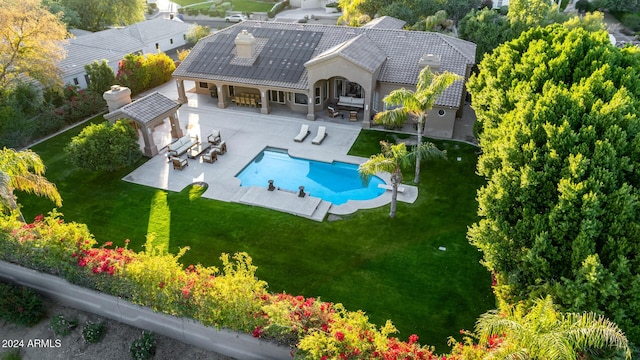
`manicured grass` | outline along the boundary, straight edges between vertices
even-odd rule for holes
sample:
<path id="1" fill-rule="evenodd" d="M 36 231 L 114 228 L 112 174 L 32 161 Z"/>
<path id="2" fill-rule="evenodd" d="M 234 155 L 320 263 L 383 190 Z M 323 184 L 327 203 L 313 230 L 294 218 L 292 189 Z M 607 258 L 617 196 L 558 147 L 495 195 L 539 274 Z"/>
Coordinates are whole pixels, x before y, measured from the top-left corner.
<path id="1" fill-rule="evenodd" d="M 64 160 L 63 146 L 82 129 L 78 128 L 33 147 L 47 165 L 47 178 L 57 184 L 64 201 L 63 211 L 66 220 L 86 223 L 99 242 L 111 241 L 122 246 L 126 238 L 131 239 L 131 247 L 140 251 L 149 231 L 155 234 L 154 242 L 174 252 L 187 245 L 191 248 L 182 259 L 184 264 L 199 263 L 218 266 L 220 252 L 249 252 L 258 268 L 257 275 L 269 283 L 271 291 L 322 297 L 326 301 L 341 302 L 349 309 L 366 311 L 373 322 L 381 325 L 390 318 L 400 331 L 399 337 L 406 339 L 412 333 L 419 334 L 422 343 L 434 345 L 442 352 L 446 351 L 446 336 L 456 335 L 461 328 L 472 328 L 477 316 L 495 306 L 490 287 L 490 274 L 479 264 L 480 253 L 466 241 L 466 228 L 476 220 L 475 190 L 483 183 L 475 174 L 476 149 L 467 145 L 448 142 L 437 143 L 449 153 L 447 161 L 424 162 L 419 200 L 414 204 L 399 203 L 397 219 L 388 218 L 389 207 L 360 211 L 339 221 L 321 223 L 266 209 L 200 198 L 201 190 L 190 186 L 177 194 L 121 181 L 132 168 L 112 173 L 91 173 L 71 168 Z M 389 133 L 364 130 L 353 147 L 352 154 L 366 157 L 379 151 L 378 140 L 390 137 Z M 19 194 L 27 220 L 53 207 L 48 201 Z M 404 178 L 410 182 L 413 178 L 410 168 Z M 447 251 L 437 250 L 442 245 Z"/>
<path id="2" fill-rule="evenodd" d="M 268 12 L 274 6 L 275 2 L 268 2 L 248 0 L 232 0 L 233 7 L 233 11 L 248 12 Z M 190 5 L 203 3 L 203 0 L 179 0 L 175 1 L 181 6 L 186 6 Z M 191 7 L 197 9 L 210 9 L 211 3 Z"/>

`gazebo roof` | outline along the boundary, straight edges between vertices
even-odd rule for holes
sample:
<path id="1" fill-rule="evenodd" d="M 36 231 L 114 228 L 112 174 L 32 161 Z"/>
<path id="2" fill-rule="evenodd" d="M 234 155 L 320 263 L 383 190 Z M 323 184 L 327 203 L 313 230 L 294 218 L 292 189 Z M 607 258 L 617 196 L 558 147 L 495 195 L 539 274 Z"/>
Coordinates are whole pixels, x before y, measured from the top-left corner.
<path id="1" fill-rule="evenodd" d="M 126 118 L 131 119 L 143 125 L 148 125 L 156 120 L 165 118 L 170 114 L 176 111 L 181 105 L 175 101 L 158 92 L 153 93 L 145 96 L 103 116 L 107 119 L 112 120 L 122 118 Z"/>

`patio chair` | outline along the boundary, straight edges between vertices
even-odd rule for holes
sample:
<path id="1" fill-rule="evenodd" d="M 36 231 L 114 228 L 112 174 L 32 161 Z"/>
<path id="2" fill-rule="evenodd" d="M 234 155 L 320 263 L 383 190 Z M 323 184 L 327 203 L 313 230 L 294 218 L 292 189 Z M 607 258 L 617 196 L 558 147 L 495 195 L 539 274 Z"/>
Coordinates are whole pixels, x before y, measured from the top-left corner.
<path id="1" fill-rule="evenodd" d="M 358 119 L 358 112 L 356 111 L 350 111 L 349 114 L 349 121 L 357 121 Z"/>
<path id="2" fill-rule="evenodd" d="M 255 98 L 252 97 L 250 100 L 250 105 L 255 108 L 257 107 L 257 103 Z"/>
<path id="3" fill-rule="evenodd" d="M 173 167 L 174 171 L 176 169 L 183 170 L 187 165 L 188 167 L 188 160 L 187 158 L 183 159 L 181 159 L 177 157 L 173 157 L 172 160 Z"/>
<path id="4" fill-rule="evenodd" d="M 220 143 L 212 145 L 212 150 L 216 152 L 217 154 L 224 155 L 227 151 L 227 146 L 225 141 L 221 141 Z"/>
<path id="5" fill-rule="evenodd" d="M 327 107 L 327 109 L 329 117 L 334 118 L 339 115 L 343 118 L 345 116 L 338 111 L 337 111 L 332 107 Z"/>
<path id="6" fill-rule="evenodd" d="M 213 129 L 211 133 L 207 138 L 209 143 L 215 145 L 219 144 L 221 141 L 221 134 L 219 130 L 217 130 Z"/>
<path id="7" fill-rule="evenodd" d="M 302 142 L 310 133 L 309 126 L 308 124 L 302 124 L 301 127 L 300 132 L 294 137 L 294 141 L 298 142 Z"/>
<path id="8" fill-rule="evenodd" d="M 319 126 L 318 128 L 318 132 L 316 136 L 312 141 L 312 144 L 319 145 L 321 144 L 326 137 L 327 135 L 325 126 Z"/>
<path id="9" fill-rule="evenodd" d="M 218 153 L 216 149 L 212 147 L 212 148 L 202 155 L 202 158 L 204 162 L 210 163 L 214 163 L 217 159 L 217 153 Z"/>

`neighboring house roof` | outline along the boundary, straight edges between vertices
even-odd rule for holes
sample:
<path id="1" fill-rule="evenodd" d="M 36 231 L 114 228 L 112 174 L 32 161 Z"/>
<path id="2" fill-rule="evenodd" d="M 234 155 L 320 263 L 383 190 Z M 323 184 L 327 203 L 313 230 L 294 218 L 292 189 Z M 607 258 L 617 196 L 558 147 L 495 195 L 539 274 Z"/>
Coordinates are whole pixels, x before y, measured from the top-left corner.
<path id="1" fill-rule="evenodd" d="M 468 66 L 475 64 L 475 44 L 439 33 L 376 28 L 358 28 L 316 24 L 297 24 L 273 22 L 246 21 L 221 30 L 200 40 L 174 72 L 173 77 L 242 83 L 251 85 L 308 90 L 306 62 L 313 63 L 321 57 L 342 56 L 365 68 L 371 68 L 384 61 L 377 81 L 402 85 L 415 85 L 420 71 L 419 60 L 426 53 L 441 55 L 441 71 L 447 70 L 465 77 Z M 234 38 L 242 29 L 252 33 L 258 42 L 257 55 L 251 63 L 243 64 L 236 63 Z M 458 107 L 464 85 L 463 81 L 457 81 L 436 100 L 436 105 Z"/>
<path id="2" fill-rule="evenodd" d="M 144 43 L 119 29 L 110 29 L 70 39 L 66 45 L 64 45 L 66 52 L 66 57 L 59 63 L 59 67 L 64 76 L 80 73 L 84 73 L 84 66 L 97 60 L 100 61 L 104 59 L 110 62 L 118 61 L 128 54 L 141 51 L 144 47 Z"/>
<path id="3" fill-rule="evenodd" d="M 160 116 L 167 113 L 172 112 L 179 108 L 181 105 L 173 100 L 158 92 L 154 92 L 144 97 L 125 105 L 118 109 L 104 115 L 105 118 L 109 120 L 124 118 L 135 120 L 143 124 L 147 124 L 155 120 Z"/>
<path id="4" fill-rule="evenodd" d="M 405 26 L 406 22 L 402 20 L 388 16 L 384 16 L 373 19 L 361 27 L 366 28 L 389 29 L 395 29 L 400 30 Z"/>
<path id="5" fill-rule="evenodd" d="M 131 25 L 122 30 L 124 31 L 128 31 L 128 34 L 146 44 L 152 44 L 159 40 L 170 38 L 174 36 L 185 34 L 189 31 L 191 24 L 186 24 L 184 22 L 161 18 L 154 18 L 156 19 L 149 20 Z"/>
<path id="6" fill-rule="evenodd" d="M 121 60 L 125 55 L 143 51 L 145 46 L 151 46 L 160 39 L 166 39 L 176 35 L 182 38 L 182 34 L 187 32 L 191 25 L 166 19 L 159 18 L 145 21 L 126 27 L 109 29 L 69 39 L 64 46 L 67 56 L 58 65 L 64 76 L 80 73 L 84 73 L 84 65 L 104 59 L 111 63 Z"/>

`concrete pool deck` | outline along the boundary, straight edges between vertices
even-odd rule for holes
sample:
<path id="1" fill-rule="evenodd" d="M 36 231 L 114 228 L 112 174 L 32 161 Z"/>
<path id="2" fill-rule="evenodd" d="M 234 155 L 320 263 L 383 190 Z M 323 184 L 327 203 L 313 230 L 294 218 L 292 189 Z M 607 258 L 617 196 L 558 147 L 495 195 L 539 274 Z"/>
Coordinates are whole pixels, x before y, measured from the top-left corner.
<path id="1" fill-rule="evenodd" d="M 182 170 L 174 170 L 166 155 L 166 145 L 171 142 L 169 123 L 168 119 L 154 130 L 154 137 L 160 153 L 123 178 L 125 181 L 170 191 L 178 192 L 194 183 L 203 182 L 209 185 L 202 197 L 228 202 L 234 202 L 268 208 L 301 216 L 322 222 L 327 213 L 342 215 L 353 213 L 359 209 L 374 208 L 390 203 L 392 194 L 389 190 L 375 199 L 363 201 L 351 201 L 337 206 L 312 196 L 298 197 L 295 189 L 285 189 L 291 191 L 269 191 L 264 187 L 240 187 L 240 180 L 234 177 L 266 147 L 286 148 L 291 156 L 326 162 L 339 161 L 356 164 L 363 163 L 367 158 L 346 155 L 361 130 L 360 123 L 342 123 L 320 118 L 315 121 L 309 121 L 299 114 L 274 113 L 265 115 L 254 109 L 230 107 L 226 109 L 218 109 L 209 96 L 187 92 L 188 102 L 179 109 L 178 116 L 183 133 L 198 137 L 204 143 L 213 129 L 220 130 L 222 139 L 227 145 L 228 151 L 212 164 L 203 162 L 201 158 L 188 159 L 188 166 Z M 417 187 L 404 185 L 405 191 L 398 194 L 398 200 L 411 203 L 417 199 Z M 166 85 L 155 89 L 170 98 L 177 99 L 177 89 L 172 81 Z M 313 145 L 311 141 L 318 131 L 318 126 L 326 126 L 328 135 L 321 145 Z M 309 124 L 311 133 L 303 142 L 296 142 L 292 139 L 298 134 L 301 124 Z M 389 183 L 389 174 L 378 174 L 385 182 Z"/>

